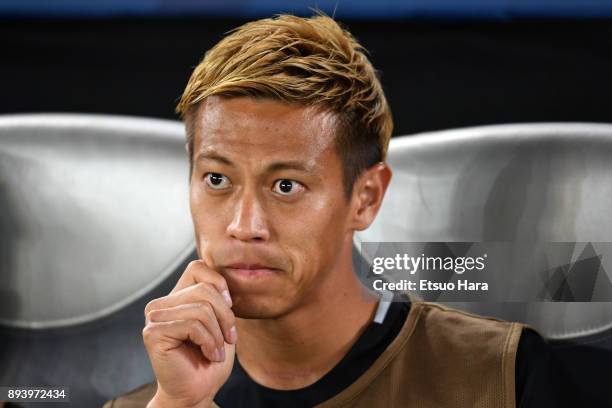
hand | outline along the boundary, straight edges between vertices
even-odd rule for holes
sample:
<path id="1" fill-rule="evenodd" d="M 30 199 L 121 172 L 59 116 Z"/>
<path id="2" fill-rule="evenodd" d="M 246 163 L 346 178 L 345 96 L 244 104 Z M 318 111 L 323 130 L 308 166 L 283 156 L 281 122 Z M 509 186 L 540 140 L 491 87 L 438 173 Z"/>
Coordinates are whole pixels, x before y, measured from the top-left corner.
<path id="1" fill-rule="evenodd" d="M 201 259 L 190 263 L 169 295 L 150 301 L 145 308 L 146 323 L 142 333 L 145 346 L 158 382 L 157 392 L 148 407 L 209 407 L 215 395 L 230 375 L 235 356 L 235 345 L 237 338 L 234 315 L 231 309 L 232 302 L 225 279 L 220 274 L 209 267 Z"/>

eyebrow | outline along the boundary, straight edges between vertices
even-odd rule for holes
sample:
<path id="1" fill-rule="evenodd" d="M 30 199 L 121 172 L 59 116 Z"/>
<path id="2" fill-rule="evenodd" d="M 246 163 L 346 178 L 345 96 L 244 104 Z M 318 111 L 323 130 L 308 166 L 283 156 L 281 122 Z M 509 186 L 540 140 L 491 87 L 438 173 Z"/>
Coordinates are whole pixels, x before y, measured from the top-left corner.
<path id="1" fill-rule="evenodd" d="M 229 166 L 235 167 L 234 163 L 232 162 L 228 159 L 223 156 L 220 155 L 213 152 L 201 152 L 198 156 L 196 160 L 196 161 L 211 160 L 216 161 Z"/>
<path id="2" fill-rule="evenodd" d="M 266 167 L 266 172 L 272 172 L 284 170 L 295 170 L 309 173 L 313 171 L 312 166 L 308 166 L 304 163 L 300 161 L 295 160 L 293 161 L 285 161 L 272 163 Z M 199 161 L 208 160 L 212 160 L 232 167 L 236 167 L 232 161 L 225 157 L 221 155 L 214 152 L 201 152 L 198 156 L 196 160 Z"/>

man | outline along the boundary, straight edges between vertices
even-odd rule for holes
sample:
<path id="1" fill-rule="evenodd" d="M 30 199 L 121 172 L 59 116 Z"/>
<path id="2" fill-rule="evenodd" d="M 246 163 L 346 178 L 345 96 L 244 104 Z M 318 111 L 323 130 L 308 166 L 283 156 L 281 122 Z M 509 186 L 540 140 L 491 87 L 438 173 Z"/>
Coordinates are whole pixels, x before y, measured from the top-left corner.
<path id="1" fill-rule="evenodd" d="M 376 297 L 363 289 L 354 272 L 351 258 L 353 231 L 364 230 L 374 221 L 392 175 L 385 158 L 393 122 L 380 82 L 361 45 L 331 18 L 320 15 L 307 19 L 285 15 L 253 22 L 240 27 L 211 49 L 193 72 L 177 109 L 187 124 L 187 153 L 191 164 L 190 204 L 199 259 L 189 265 L 170 294 L 150 302 L 145 309 L 144 342 L 157 380 L 109 403 L 106 407 L 286 407 L 392 406 L 401 407 L 502 407 L 527 406 L 537 369 L 547 364 L 543 341 L 532 331 L 524 332 L 519 324 L 478 317 L 427 303 L 394 303 L 385 314 Z"/>

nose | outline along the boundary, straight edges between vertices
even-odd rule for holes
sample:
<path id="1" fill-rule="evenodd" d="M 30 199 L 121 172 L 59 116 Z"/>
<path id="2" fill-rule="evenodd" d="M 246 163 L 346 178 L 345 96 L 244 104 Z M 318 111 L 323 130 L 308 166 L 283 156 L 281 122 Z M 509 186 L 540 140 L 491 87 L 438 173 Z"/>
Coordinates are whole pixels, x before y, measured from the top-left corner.
<path id="1" fill-rule="evenodd" d="M 230 237 L 246 242 L 253 241 L 265 241 L 269 239 L 270 234 L 267 223 L 264 209 L 254 192 L 245 190 L 241 195 L 237 196 L 232 220 L 227 228 L 227 232 Z"/>

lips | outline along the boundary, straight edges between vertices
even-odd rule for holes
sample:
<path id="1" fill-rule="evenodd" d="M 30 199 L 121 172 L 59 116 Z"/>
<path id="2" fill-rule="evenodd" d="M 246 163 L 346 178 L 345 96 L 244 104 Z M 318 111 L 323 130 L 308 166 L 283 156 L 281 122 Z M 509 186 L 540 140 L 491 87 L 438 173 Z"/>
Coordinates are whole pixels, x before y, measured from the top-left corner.
<path id="1" fill-rule="evenodd" d="M 260 264 L 239 263 L 235 263 L 233 264 L 227 265 L 226 268 L 234 269 L 253 270 L 266 269 L 273 270 L 277 269 L 266 265 Z"/>
<path id="2" fill-rule="evenodd" d="M 264 264 L 254 263 L 234 263 L 225 266 L 224 268 L 227 273 L 238 275 L 242 277 L 256 278 L 269 276 L 278 272 L 280 270 Z"/>

